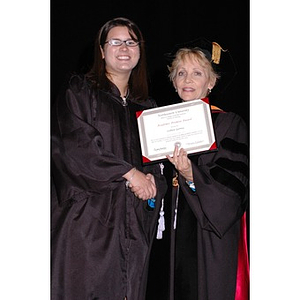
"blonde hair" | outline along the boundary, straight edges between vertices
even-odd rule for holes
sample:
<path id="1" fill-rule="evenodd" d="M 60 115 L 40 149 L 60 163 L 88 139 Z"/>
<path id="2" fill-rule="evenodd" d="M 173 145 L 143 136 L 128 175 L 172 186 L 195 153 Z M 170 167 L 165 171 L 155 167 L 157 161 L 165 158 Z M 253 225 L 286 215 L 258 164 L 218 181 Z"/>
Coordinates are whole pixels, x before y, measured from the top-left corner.
<path id="1" fill-rule="evenodd" d="M 170 80 L 172 81 L 175 79 L 177 71 L 178 65 L 179 65 L 181 61 L 183 61 L 188 57 L 196 60 L 207 72 L 210 81 L 216 82 L 220 77 L 214 70 L 211 63 L 206 57 L 204 53 L 198 48 L 182 48 L 177 51 L 174 59 L 172 62 L 171 66 L 168 66 Z"/>

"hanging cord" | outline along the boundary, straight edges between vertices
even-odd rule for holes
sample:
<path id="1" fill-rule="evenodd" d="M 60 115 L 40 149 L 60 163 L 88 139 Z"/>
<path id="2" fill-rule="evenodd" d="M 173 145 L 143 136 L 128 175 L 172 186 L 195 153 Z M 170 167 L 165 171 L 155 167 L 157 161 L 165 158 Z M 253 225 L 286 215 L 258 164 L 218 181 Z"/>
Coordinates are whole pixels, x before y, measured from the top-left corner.
<path id="1" fill-rule="evenodd" d="M 161 207 L 159 215 L 158 225 L 156 238 L 158 239 L 162 239 L 163 235 L 163 231 L 165 231 L 165 226 L 164 209 L 164 199 L 163 197 Z M 163 163 L 160 163 L 161 175 L 163 175 L 163 171 L 164 167 Z"/>
<path id="2" fill-rule="evenodd" d="M 179 196 L 179 189 L 180 187 L 178 183 L 176 194 L 177 192 L 175 205 L 174 216 L 174 221 L 173 226 L 174 230 L 176 229 L 177 219 L 178 202 Z"/>
<path id="3" fill-rule="evenodd" d="M 158 239 L 162 239 L 163 237 L 163 231 L 165 231 L 165 227 L 164 210 L 164 199 L 162 199 L 162 203 L 159 215 L 160 215 L 158 223 L 158 226 L 156 238 Z"/>
<path id="4" fill-rule="evenodd" d="M 177 187 L 176 196 L 175 208 L 174 213 L 174 221 L 173 225 L 174 231 L 176 228 L 177 221 L 178 205 L 180 189 L 180 186 L 178 180 L 178 175 L 176 172 L 176 176 L 173 179 L 173 186 L 176 187 Z M 193 192 L 197 191 L 196 190 L 195 185 L 193 181 L 186 181 L 186 183 Z"/>
<path id="5" fill-rule="evenodd" d="M 164 199 L 162 199 L 162 203 L 160 211 L 160 215 L 158 223 L 157 235 L 156 238 L 158 239 L 162 239 L 163 237 L 163 231 L 165 231 L 165 227 L 164 208 Z M 173 178 L 172 183 L 173 187 L 177 187 L 177 191 L 175 207 L 174 224 L 173 222 L 174 229 L 176 229 L 177 215 L 178 200 L 179 190 L 178 178 L 178 174 L 176 172 L 176 176 Z M 161 174 L 163 174 L 163 164 L 161 164 Z"/>

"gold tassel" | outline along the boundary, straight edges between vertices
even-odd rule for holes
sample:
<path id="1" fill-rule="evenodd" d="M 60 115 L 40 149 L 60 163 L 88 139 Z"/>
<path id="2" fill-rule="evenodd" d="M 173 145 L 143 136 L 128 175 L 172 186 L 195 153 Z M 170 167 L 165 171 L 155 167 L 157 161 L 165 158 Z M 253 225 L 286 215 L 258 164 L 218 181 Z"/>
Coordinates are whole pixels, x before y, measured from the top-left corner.
<path id="1" fill-rule="evenodd" d="M 217 43 L 216 42 L 212 42 L 212 62 L 216 64 L 219 64 L 220 63 L 221 53 L 221 49 L 224 53 L 225 52 L 228 50 L 223 50 L 221 46 Z"/>

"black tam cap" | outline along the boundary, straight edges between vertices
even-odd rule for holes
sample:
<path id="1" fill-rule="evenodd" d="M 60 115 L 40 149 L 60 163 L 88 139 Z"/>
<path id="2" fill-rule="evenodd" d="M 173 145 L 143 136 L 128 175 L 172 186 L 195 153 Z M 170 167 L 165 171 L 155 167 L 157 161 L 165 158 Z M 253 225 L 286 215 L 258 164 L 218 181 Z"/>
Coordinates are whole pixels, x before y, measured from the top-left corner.
<path id="1" fill-rule="evenodd" d="M 177 51 L 182 48 L 195 48 L 200 50 L 204 53 L 206 57 L 211 63 L 214 70 L 220 75 L 220 79 L 216 87 L 218 88 L 219 92 L 224 92 L 226 88 L 230 85 L 237 73 L 237 69 L 233 59 L 228 49 L 224 49 L 216 42 L 212 42 L 203 37 L 200 37 L 191 41 L 175 45 L 175 46 L 171 52 L 164 54 L 168 64 L 171 64 L 176 55 Z"/>

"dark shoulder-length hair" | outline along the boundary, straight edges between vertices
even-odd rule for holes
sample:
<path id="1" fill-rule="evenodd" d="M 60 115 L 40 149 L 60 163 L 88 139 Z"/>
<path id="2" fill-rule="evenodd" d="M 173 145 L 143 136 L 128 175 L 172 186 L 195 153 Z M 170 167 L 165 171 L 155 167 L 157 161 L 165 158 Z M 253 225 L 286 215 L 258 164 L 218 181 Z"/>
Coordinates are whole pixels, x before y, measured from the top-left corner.
<path id="1" fill-rule="evenodd" d="M 129 33 L 132 39 L 139 41 L 140 53 L 140 57 L 138 62 L 134 69 L 132 70 L 129 81 L 129 87 L 131 96 L 136 100 L 140 102 L 146 100 L 148 97 L 148 82 L 146 64 L 146 57 L 144 41 L 142 34 L 140 30 L 136 24 L 127 18 L 119 17 L 120 18 L 115 18 L 109 21 L 102 26 L 98 33 L 95 41 L 94 56 L 94 61 L 92 66 L 90 70 L 86 75 L 91 82 L 93 86 L 102 89 L 110 90 L 111 86 L 111 83 L 106 74 L 106 66 L 105 59 L 102 58 L 100 47 L 101 46 L 103 50 L 109 31 L 113 28 L 119 26 L 127 27 Z"/>

